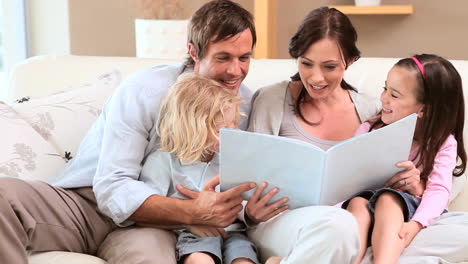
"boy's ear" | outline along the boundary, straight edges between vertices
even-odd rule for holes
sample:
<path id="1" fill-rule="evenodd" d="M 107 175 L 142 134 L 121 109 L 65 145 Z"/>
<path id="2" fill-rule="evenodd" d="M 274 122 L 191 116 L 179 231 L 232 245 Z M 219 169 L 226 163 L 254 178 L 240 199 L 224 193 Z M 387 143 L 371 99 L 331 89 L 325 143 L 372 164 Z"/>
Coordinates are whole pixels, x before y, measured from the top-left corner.
<path id="1" fill-rule="evenodd" d="M 199 60 L 197 53 L 193 44 L 192 43 L 188 43 L 188 52 L 190 56 L 194 61 L 194 62 L 198 62 Z"/>

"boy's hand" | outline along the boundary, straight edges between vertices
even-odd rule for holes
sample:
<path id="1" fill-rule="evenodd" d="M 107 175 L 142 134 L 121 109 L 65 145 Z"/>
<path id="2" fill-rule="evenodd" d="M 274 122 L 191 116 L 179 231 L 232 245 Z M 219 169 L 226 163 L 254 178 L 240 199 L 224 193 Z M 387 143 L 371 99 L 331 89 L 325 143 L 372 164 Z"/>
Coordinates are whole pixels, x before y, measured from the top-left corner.
<path id="1" fill-rule="evenodd" d="M 409 246 L 409 245 L 422 228 L 423 228 L 421 224 L 418 222 L 411 220 L 411 221 L 403 223 L 402 227 L 398 235 L 399 235 L 400 239 L 404 240 L 405 248 Z"/>

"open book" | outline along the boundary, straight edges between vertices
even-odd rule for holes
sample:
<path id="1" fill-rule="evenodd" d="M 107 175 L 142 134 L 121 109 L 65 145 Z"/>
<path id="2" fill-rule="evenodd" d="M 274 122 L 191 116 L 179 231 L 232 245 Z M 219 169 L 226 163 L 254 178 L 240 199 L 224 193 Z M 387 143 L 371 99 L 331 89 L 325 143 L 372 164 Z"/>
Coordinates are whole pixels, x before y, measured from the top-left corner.
<path id="1" fill-rule="evenodd" d="M 398 162 L 408 160 L 416 122 L 416 113 L 379 129 L 341 142 L 325 151 L 315 146 L 302 141 L 281 137 L 229 129 L 222 129 L 220 137 L 220 160 L 221 190 L 225 190 L 245 182 L 255 182 L 259 184 L 266 181 L 270 184 L 264 193 L 276 187 L 281 191 L 273 197 L 272 202 L 284 197 L 290 198 L 288 204 L 290 209 L 307 206 L 318 205 L 332 205 L 349 198 L 354 194 L 362 190 L 382 187 L 386 181 L 402 169 L 395 166 Z M 244 199 L 248 200 L 253 193 L 253 190 L 243 194 Z"/>

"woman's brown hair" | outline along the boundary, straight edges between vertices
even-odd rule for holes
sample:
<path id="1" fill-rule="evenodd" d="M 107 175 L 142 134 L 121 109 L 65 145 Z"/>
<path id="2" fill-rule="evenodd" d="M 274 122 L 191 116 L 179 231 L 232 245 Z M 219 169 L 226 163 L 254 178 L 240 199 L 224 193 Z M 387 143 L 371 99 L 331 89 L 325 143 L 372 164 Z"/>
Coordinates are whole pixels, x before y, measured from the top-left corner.
<path id="1" fill-rule="evenodd" d="M 356 31 L 348 17 L 335 8 L 321 7 L 311 11 L 304 19 L 301 23 L 297 31 L 290 40 L 289 49 L 290 56 L 297 59 L 304 54 L 311 45 L 325 38 L 330 38 L 336 42 L 342 54 L 346 69 L 350 63 L 352 63 L 360 58 L 360 52 L 356 46 L 357 36 Z M 305 122 L 311 125 L 317 125 L 317 123 L 313 123 L 305 119 L 304 115 L 301 111 L 300 105 L 304 102 L 307 92 L 303 86 L 294 104 L 295 113 Z M 357 90 L 342 79 L 341 84 L 343 89 L 356 91 Z M 291 77 L 291 81 L 300 81 L 300 75 L 297 73 Z"/>

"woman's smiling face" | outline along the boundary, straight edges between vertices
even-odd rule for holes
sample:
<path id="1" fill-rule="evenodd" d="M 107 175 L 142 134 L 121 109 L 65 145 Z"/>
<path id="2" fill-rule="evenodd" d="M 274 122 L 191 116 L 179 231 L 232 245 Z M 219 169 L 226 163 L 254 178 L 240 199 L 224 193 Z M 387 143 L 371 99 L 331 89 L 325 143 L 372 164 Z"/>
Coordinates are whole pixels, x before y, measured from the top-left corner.
<path id="1" fill-rule="evenodd" d="M 302 82 L 310 97 L 314 99 L 319 99 L 328 97 L 334 90 L 341 88 L 341 84 L 346 66 L 340 49 L 335 41 L 329 38 L 325 38 L 312 44 L 303 55 L 298 58 L 298 69 Z"/>

